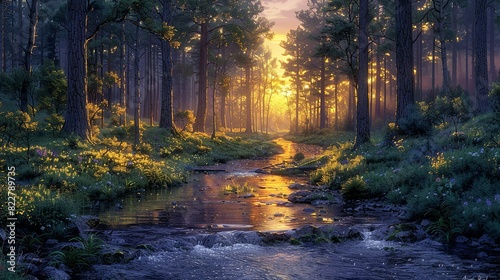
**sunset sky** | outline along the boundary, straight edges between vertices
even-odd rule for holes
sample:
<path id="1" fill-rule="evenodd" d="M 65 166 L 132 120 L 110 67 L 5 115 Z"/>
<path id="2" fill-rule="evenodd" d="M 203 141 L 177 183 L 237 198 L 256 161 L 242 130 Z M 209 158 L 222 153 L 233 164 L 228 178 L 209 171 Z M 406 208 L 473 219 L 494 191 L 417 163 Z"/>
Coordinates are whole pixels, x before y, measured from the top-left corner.
<path id="1" fill-rule="evenodd" d="M 279 46 L 280 42 L 286 40 L 286 34 L 292 29 L 296 29 L 299 23 L 295 15 L 295 12 L 300 10 L 307 9 L 307 0 L 261 0 L 261 2 L 264 7 L 263 15 L 275 24 L 272 30 L 275 34 L 273 40 L 268 42 L 268 46 L 272 49 L 274 56 L 283 61 L 283 49 Z"/>

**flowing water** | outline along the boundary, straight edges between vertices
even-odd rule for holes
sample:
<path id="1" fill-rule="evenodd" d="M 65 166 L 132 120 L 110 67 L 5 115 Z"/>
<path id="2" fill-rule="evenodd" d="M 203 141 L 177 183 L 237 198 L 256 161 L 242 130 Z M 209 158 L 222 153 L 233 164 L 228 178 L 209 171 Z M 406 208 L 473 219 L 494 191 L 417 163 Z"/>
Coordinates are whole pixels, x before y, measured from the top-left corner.
<path id="1" fill-rule="evenodd" d="M 392 215 L 342 215 L 340 204 L 314 206 L 288 203 L 287 197 L 292 191 L 287 187 L 294 183 L 305 183 L 306 177 L 288 177 L 254 173 L 256 169 L 290 160 L 296 152 L 302 152 L 308 157 L 321 154 L 321 149 L 315 146 L 299 145 L 278 138 L 277 143 L 284 147 L 284 153 L 266 160 L 239 160 L 211 168 L 220 172 L 195 173 L 187 184 L 181 187 L 129 196 L 120 202 L 119 208 L 112 207 L 99 213 L 100 221 L 113 229 L 114 240 L 124 243 L 153 243 L 162 251 L 141 256 L 128 264 L 104 265 L 94 266 L 93 270 L 82 277 L 82 279 L 305 279 L 499 279 L 500 269 L 497 262 L 479 262 L 475 257 L 463 258 L 448 253 L 440 246 L 430 241 L 408 244 L 385 241 L 373 236 L 373 229 L 389 225 L 396 220 Z M 304 245 L 296 246 L 285 244 L 267 246 L 252 239 L 251 234 L 257 231 L 285 231 L 299 228 L 305 225 L 326 225 L 359 227 L 363 232 L 363 241 L 350 241 L 337 244 Z M 241 192 L 236 194 L 225 191 L 227 185 L 245 186 Z"/>
<path id="2" fill-rule="evenodd" d="M 287 186 L 296 183 L 305 183 L 308 177 L 286 177 L 268 174 L 261 174 L 254 172 L 260 168 L 289 161 L 298 152 L 302 152 L 307 157 L 321 154 L 321 148 L 317 146 L 296 144 L 279 138 L 276 142 L 283 147 L 284 153 L 278 155 L 268 159 L 256 160 L 238 160 L 225 164 L 206 168 L 207 172 L 195 172 L 191 177 L 189 182 L 181 187 L 158 190 L 148 191 L 143 194 L 129 196 L 122 200 L 119 207 L 112 207 L 100 212 L 99 217 L 102 223 L 115 227 L 142 224 L 156 224 L 164 226 L 219 230 L 220 229 L 249 229 L 265 231 L 292 229 L 306 224 L 327 224 L 333 222 L 333 215 L 339 212 L 335 206 L 323 206 L 312 209 L 310 205 L 293 205 L 289 203 L 286 196 L 292 192 Z M 231 186 L 238 187 L 241 191 L 235 194 L 225 189 Z M 210 170 L 219 170 L 211 173 Z"/>

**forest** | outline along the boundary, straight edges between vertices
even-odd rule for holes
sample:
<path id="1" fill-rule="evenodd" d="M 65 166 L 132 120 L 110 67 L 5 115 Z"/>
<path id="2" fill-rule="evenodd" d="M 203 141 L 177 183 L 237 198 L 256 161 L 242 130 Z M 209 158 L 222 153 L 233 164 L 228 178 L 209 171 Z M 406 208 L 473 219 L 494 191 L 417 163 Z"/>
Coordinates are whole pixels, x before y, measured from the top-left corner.
<path id="1" fill-rule="evenodd" d="M 61 273 L 86 279 L 94 265 L 116 265 L 132 262 L 139 253 L 160 251 L 156 245 L 138 244 L 133 251 L 122 248 L 111 250 L 104 232 L 120 228 L 100 220 L 108 210 L 128 214 L 128 196 L 139 201 L 149 194 L 166 196 L 197 181 L 203 191 L 217 185 L 228 200 L 262 206 L 267 187 L 251 181 L 234 183 L 233 174 L 264 173 L 263 182 L 271 174 L 306 184 L 311 197 L 295 200 L 304 190 L 294 191 L 291 185 L 270 196 L 284 200 L 267 204 L 296 208 L 301 202 L 319 207 L 314 214 L 332 215 L 299 226 L 334 224 L 339 214 L 347 221 L 374 205 L 393 205 L 401 220 L 390 225 L 384 241 L 410 242 L 436 240 L 448 248 L 461 245 L 487 265 L 498 264 L 500 232 L 500 73 L 498 51 L 500 36 L 499 0 L 310 0 L 295 11 L 296 26 L 290 25 L 286 34 L 276 32 L 274 20 L 266 17 L 266 11 L 276 0 L 64 0 L 2 0 L 0 11 L 0 197 L 2 204 L 0 235 L 2 243 L 0 278 L 22 279 L 29 274 L 47 280 Z M 263 243 L 286 242 L 303 246 L 350 241 L 352 236 L 326 236 L 317 232 L 311 237 L 268 234 L 262 237 Z M 170 201 L 152 216 L 167 214 L 166 226 L 174 229 L 178 209 L 198 209 L 186 201 Z M 480 279 L 500 272 L 481 268 L 475 271 L 457 271 Z M 182 228 L 198 228 L 198 220 L 183 215 Z M 278 207 L 268 220 L 298 215 L 299 211 L 283 214 Z M 259 227 L 267 222 L 252 216 L 245 226 Z M 261 165 L 254 170 L 238 169 L 247 160 Z M 280 153 L 291 157 L 276 162 Z M 279 48 L 270 46 L 271 41 L 279 42 Z M 222 180 L 218 173 L 230 173 Z"/>

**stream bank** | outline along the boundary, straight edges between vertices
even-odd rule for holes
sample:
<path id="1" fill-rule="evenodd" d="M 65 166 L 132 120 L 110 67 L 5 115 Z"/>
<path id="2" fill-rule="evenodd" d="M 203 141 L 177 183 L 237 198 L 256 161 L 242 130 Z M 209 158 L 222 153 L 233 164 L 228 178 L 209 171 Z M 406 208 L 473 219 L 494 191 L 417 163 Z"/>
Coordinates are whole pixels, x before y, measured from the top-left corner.
<path id="1" fill-rule="evenodd" d="M 197 172 L 185 186 L 161 191 L 136 194 L 119 201 L 119 205 L 101 209 L 98 213 L 101 225 L 99 232 L 106 243 L 102 252 L 104 264 L 93 265 L 90 270 L 78 275 L 68 272 L 81 279 L 133 279 L 139 277 L 146 279 L 423 279 L 496 279 L 500 273 L 496 251 L 486 251 L 488 243 L 480 244 L 478 240 L 465 240 L 462 247 L 451 250 L 430 238 L 421 225 L 407 221 L 404 208 L 384 204 L 379 201 L 369 201 L 345 212 L 338 193 L 307 185 L 305 177 L 287 177 L 254 172 L 261 167 L 286 161 L 301 151 L 308 157 L 320 154 L 321 150 L 315 146 L 299 145 L 283 140 L 277 140 L 286 153 L 268 159 L 258 160 L 240 160 L 213 167 L 217 172 Z M 307 204 L 289 198 L 302 190 L 329 196 L 329 202 L 313 199 Z M 476 241 L 482 248 L 471 250 Z M 58 244 L 57 246 L 79 246 L 76 244 Z"/>

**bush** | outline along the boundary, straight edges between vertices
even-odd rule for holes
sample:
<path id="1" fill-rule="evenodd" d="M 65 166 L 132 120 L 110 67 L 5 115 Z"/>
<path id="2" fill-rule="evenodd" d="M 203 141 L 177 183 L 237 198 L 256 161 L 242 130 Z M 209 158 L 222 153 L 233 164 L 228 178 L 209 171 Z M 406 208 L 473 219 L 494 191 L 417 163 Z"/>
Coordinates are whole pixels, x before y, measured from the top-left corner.
<path id="1" fill-rule="evenodd" d="M 465 92 L 459 87 L 450 90 L 449 95 L 438 96 L 434 102 L 434 106 L 436 117 L 435 122 L 440 122 L 444 124 L 451 122 L 453 123 L 456 132 L 458 132 L 458 123 L 466 121 L 470 118 L 470 114 L 471 102 L 466 92 Z"/>
<path id="2" fill-rule="evenodd" d="M 433 122 L 429 114 L 423 111 L 421 106 L 415 105 L 411 105 L 406 108 L 406 112 L 405 117 L 400 120 L 398 124 L 398 130 L 399 134 L 403 135 L 412 136 L 430 136 L 433 131 Z"/>
<path id="3" fill-rule="evenodd" d="M 52 61 L 46 61 L 40 70 L 35 72 L 35 76 L 39 81 L 40 85 L 37 92 L 39 105 L 40 109 L 44 109 L 50 114 L 62 115 L 62 114 L 66 108 L 67 84 L 67 80 L 63 70 L 56 67 Z"/>
<path id="4" fill-rule="evenodd" d="M 366 184 L 362 176 L 357 176 L 347 180 L 342 186 L 340 192 L 344 200 L 349 201 L 351 201 L 362 200 L 366 198 L 368 194 L 368 190 Z"/>
<path id="5" fill-rule="evenodd" d="M 62 128 L 64 124 L 64 118 L 60 115 L 56 114 L 52 114 L 46 118 L 45 117 L 45 121 L 47 125 L 47 129 L 51 131 L 53 134 L 54 135 L 59 132 Z"/>
<path id="6" fill-rule="evenodd" d="M 102 258 L 102 250 L 104 242 L 99 238 L 92 234 L 85 239 L 79 237 L 71 239 L 71 241 L 76 241 L 80 245 L 76 246 L 68 246 L 61 249 L 61 250 L 52 252 L 49 256 L 51 260 L 50 260 L 49 264 L 56 267 L 59 267 L 64 264 L 69 268 L 77 272 L 89 268 L 93 264 L 98 263 Z"/>
<path id="7" fill-rule="evenodd" d="M 19 145 L 28 145 L 29 148 L 30 138 L 37 129 L 37 122 L 33 122 L 29 114 L 21 111 L 16 111 L 14 112 L 0 112 L 0 137 L 7 143 L 13 143 Z"/>
<path id="8" fill-rule="evenodd" d="M 18 218 L 22 226 L 20 227 L 30 232 L 43 233 L 47 233 L 53 236 L 64 236 L 67 227 L 69 223 L 69 216 L 76 213 L 78 209 L 78 204 L 76 201 L 72 203 L 68 203 L 67 198 L 54 191 L 48 189 L 42 185 L 39 186 L 22 188 L 17 198 L 17 209 L 20 209 L 18 213 Z"/>
<path id="9" fill-rule="evenodd" d="M 193 130 L 193 126 L 195 122 L 195 116 L 192 110 L 185 110 L 183 111 L 179 111 L 174 114 L 176 124 L 184 131 L 192 132 Z"/>
<path id="10" fill-rule="evenodd" d="M 500 83 L 494 83 L 492 86 L 492 88 L 489 94 L 490 105 L 493 111 L 498 118 L 500 118 Z"/>

